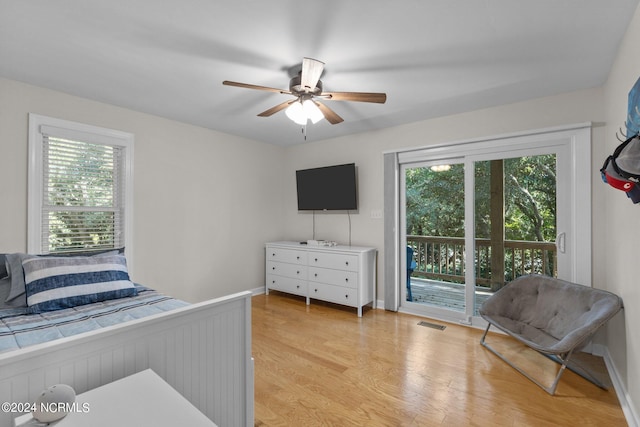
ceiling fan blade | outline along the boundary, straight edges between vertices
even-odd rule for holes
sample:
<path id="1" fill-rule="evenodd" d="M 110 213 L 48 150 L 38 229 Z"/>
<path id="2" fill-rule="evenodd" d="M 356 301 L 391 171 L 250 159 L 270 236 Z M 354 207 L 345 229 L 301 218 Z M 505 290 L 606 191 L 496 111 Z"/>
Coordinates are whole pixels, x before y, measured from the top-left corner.
<path id="1" fill-rule="evenodd" d="M 324 92 L 320 95 L 323 97 L 327 96 L 327 100 L 342 101 L 352 101 L 363 102 L 380 103 L 382 104 L 386 102 L 386 94 L 384 93 L 351 92 Z"/>
<path id="2" fill-rule="evenodd" d="M 321 103 L 314 101 L 314 102 L 318 107 L 323 114 L 326 120 L 332 124 L 336 124 L 340 123 L 344 121 L 341 117 L 328 107 Z"/>
<path id="3" fill-rule="evenodd" d="M 259 114 L 258 115 L 258 116 L 263 117 L 268 117 L 284 109 L 293 103 L 297 101 L 297 99 L 293 99 L 295 100 L 289 100 L 275 106 Z"/>
<path id="4" fill-rule="evenodd" d="M 287 90 L 274 88 L 263 86 L 256 85 L 237 82 L 225 80 L 221 83 L 224 85 L 239 87 L 244 88 L 260 90 L 273 92 L 285 94 L 290 94 L 291 92 Z"/>
<path id="5" fill-rule="evenodd" d="M 325 63 L 314 59 L 305 57 L 303 59 L 301 75 L 301 86 L 309 91 L 313 91 L 316 87 L 324 68 Z"/>

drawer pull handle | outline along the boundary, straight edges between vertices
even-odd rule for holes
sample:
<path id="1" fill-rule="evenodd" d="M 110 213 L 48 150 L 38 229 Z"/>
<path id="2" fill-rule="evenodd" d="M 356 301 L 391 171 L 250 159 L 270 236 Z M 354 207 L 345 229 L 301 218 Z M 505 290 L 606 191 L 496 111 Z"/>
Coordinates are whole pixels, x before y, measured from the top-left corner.
<path id="1" fill-rule="evenodd" d="M 318 292 L 318 289 L 314 289 L 315 292 Z"/>
<path id="2" fill-rule="evenodd" d="M 272 280 L 272 284 L 275 284 L 277 282 L 274 280 Z"/>
<path id="3" fill-rule="evenodd" d="M 347 294 L 345 294 L 345 298 L 348 299 L 349 295 Z"/>
<path id="4" fill-rule="evenodd" d="M 316 273 L 315 272 L 314 277 L 318 277 L 318 274 Z"/>
<path id="5" fill-rule="evenodd" d="M 300 271 L 297 271 L 296 274 L 300 274 Z"/>
<path id="6" fill-rule="evenodd" d="M 301 257 L 297 256 L 296 259 L 299 260 L 300 258 Z"/>
<path id="7" fill-rule="evenodd" d="M 350 280 L 347 278 L 345 278 L 345 281 L 347 282 Z"/>
<path id="8" fill-rule="evenodd" d="M 296 288 L 299 289 L 300 287 L 300 285 L 297 285 Z"/>
<path id="9" fill-rule="evenodd" d="M 274 265 L 272 268 L 272 270 L 275 270 L 276 269 Z"/>
<path id="10" fill-rule="evenodd" d="M 274 253 L 272 253 L 272 256 L 274 257 L 277 255 Z"/>
<path id="11" fill-rule="evenodd" d="M 347 260 L 345 263 L 348 267 L 349 263 Z"/>
<path id="12" fill-rule="evenodd" d="M 315 258 L 314 261 L 317 262 L 318 260 L 319 259 Z"/>

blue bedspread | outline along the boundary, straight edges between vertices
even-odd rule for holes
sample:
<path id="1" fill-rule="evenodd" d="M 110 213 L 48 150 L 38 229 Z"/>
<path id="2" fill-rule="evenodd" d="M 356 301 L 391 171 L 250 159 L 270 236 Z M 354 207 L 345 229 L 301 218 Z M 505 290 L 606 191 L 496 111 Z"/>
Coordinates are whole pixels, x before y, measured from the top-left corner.
<path id="1" fill-rule="evenodd" d="M 26 314 L 26 308 L 0 310 L 0 352 L 21 348 L 77 334 L 175 309 L 189 304 L 183 301 L 168 297 L 152 289 L 137 285 L 138 292 L 137 296 L 111 300 L 55 311 L 45 312 L 38 314 Z"/>

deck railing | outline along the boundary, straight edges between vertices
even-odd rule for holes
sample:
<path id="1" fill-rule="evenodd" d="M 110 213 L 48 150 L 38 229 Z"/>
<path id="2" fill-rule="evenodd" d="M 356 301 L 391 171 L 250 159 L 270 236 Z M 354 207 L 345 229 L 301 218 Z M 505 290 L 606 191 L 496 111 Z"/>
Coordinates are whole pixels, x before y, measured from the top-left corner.
<path id="1" fill-rule="evenodd" d="M 437 280 L 441 280 L 464 283 L 465 270 L 468 264 L 465 258 L 465 238 L 408 235 L 407 243 L 414 251 L 414 259 L 417 265 L 413 272 L 414 276 Z M 505 240 L 504 245 L 504 283 L 526 274 L 542 274 L 556 276 L 557 256 L 555 243 L 545 242 Z M 487 239 L 475 239 L 475 249 L 474 253 L 476 285 L 484 287 L 492 287 L 491 256 L 491 241 Z"/>

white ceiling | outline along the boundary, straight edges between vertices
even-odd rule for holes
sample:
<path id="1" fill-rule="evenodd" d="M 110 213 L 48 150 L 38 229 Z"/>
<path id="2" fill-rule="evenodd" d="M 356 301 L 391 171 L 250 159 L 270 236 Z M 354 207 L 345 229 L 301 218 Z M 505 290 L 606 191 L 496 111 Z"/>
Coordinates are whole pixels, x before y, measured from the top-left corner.
<path id="1" fill-rule="evenodd" d="M 307 56 L 326 62 L 322 79 L 326 91 L 387 92 L 387 104 L 326 101 L 345 121 L 334 126 L 324 121 L 307 127 L 307 141 L 314 141 L 523 100 L 602 85 L 606 79 L 616 52 L 639 0 L 310 0 L 48 0 L 0 0 L 0 76 L 268 143 L 290 145 L 304 142 L 300 127 L 289 120 L 283 111 L 266 119 L 255 115 L 286 100 L 286 95 L 225 86 L 220 82 L 228 80 L 287 89 L 291 71 Z"/>

